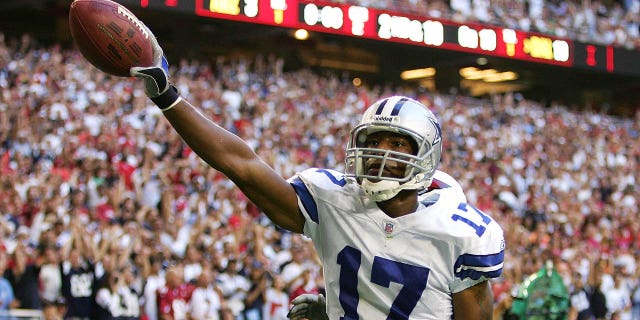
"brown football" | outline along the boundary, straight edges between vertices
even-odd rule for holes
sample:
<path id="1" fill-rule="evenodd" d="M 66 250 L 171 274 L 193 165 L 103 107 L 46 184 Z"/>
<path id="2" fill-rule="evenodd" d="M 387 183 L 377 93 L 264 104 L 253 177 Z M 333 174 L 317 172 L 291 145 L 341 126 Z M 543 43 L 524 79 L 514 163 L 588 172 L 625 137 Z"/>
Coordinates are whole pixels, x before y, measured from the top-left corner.
<path id="1" fill-rule="evenodd" d="M 79 50 L 89 62 L 102 71 L 115 76 L 126 77 L 130 76 L 129 69 L 135 66 L 150 66 L 153 62 L 153 51 L 151 39 L 152 35 L 140 20 L 130 11 L 122 5 L 110 0 L 74 0 L 70 5 L 69 20 L 71 33 L 75 44 Z"/>

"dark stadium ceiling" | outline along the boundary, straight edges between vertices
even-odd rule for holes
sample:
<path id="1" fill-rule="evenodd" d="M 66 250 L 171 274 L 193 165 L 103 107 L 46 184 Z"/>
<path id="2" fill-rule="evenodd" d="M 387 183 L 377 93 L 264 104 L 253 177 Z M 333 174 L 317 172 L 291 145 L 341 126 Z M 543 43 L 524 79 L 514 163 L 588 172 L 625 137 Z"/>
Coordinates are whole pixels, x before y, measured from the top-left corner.
<path id="1" fill-rule="evenodd" d="M 43 9 L 52 5 L 55 1 L 32 0 L 2 0 L 0 3 L 0 9 L 6 10 L 4 9 L 24 8 L 29 7 L 35 9 Z"/>
<path id="2" fill-rule="evenodd" d="M 287 68 L 308 67 L 331 70 L 361 78 L 366 82 L 410 85 L 418 82 L 403 82 L 399 76 L 403 70 L 432 67 L 438 71 L 431 82 L 433 88 L 444 91 L 453 89 L 467 91 L 471 94 L 481 94 L 486 91 L 507 89 L 520 91 L 532 98 L 544 100 L 563 100 L 569 103 L 607 103 L 620 106 L 621 112 L 629 113 L 631 109 L 640 109 L 640 78 L 582 71 L 568 68 L 492 57 L 485 57 L 459 52 L 326 34 L 312 32 L 309 41 L 300 41 L 292 38 L 290 29 L 243 23 L 176 14 L 169 16 L 165 13 L 133 10 L 135 14 L 148 24 L 162 43 L 167 57 L 195 57 L 203 59 L 223 55 L 275 54 L 285 58 Z M 70 0 L 0 0 L 0 29 L 6 34 L 32 33 L 44 41 L 54 41 L 70 44 L 67 15 Z M 503 72 L 517 72 L 518 80 L 509 81 L 509 85 L 473 87 L 475 82 L 463 82 L 458 70 L 465 67 L 490 68 Z M 478 66 L 478 58 L 486 58 L 486 64 Z"/>

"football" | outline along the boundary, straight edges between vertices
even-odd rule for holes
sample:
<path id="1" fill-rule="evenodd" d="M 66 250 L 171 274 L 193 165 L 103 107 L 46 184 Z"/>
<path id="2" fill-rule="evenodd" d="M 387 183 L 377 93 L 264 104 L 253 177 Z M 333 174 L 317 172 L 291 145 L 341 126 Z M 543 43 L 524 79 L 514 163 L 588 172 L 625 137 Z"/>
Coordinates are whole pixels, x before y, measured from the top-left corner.
<path id="1" fill-rule="evenodd" d="M 71 4 L 69 14 L 70 31 L 75 44 L 84 57 L 94 66 L 104 72 L 115 76 L 124 77 L 130 76 L 129 69 L 135 66 L 150 66 L 153 62 L 153 50 L 151 38 L 153 36 L 139 19 L 130 11 L 122 5 L 110 0 L 74 0 Z"/>

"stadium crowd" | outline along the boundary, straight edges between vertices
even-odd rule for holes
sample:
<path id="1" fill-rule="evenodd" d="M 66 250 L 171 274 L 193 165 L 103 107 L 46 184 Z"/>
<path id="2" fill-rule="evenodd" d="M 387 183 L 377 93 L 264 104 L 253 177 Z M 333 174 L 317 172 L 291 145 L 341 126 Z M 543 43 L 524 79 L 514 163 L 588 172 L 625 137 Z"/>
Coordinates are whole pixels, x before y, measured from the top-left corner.
<path id="1" fill-rule="evenodd" d="M 155 106 L 145 97 L 141 83 L 131 79 L 110 77 L 88 65 L 78 52 L 57 46 L 41 47 L 26 34 L 20 42 L 0 42 L 0 275 L 0 309 L 41 309 L 49 319 L 71 318 L 76 319 L 285 319 L 291 297 L 307 292 L 322 292 L 322 271 L 309 240 L 277 229 L 221 174 L 208 168 L 177 136 Z M 209 117 L 248 141 L 283 177 L 310 166 L 343 168 L 346 130 L 359 120 L 363 108 L 380 97 L 396 93 L 415 97 L 432 107 L 442 123 L 444 142 L 442 169 L 459 179 L 471 202 L 494 217 L 504 227 L 507 244 L 503 277 L 492 284 L 497 306 L 508 305 L 518 284 L 551 258 L 570 290 L 573 309 L 581 314 L 602 312 L 607 319 L 640 319 L 640 224 L 638 208 L 640 173 L 640 110 L 635 118 L 627 119 L 555 103 L 548 107 L 512 92 L 483 99 L 390 86 L 356 87 L 346 79 L 305 70 L 285 71 L 283 61 L 275 57 L 251 58 L 219 59 L 212 63 L 183 60 L 175 63 L 171 71 L 179 89 Z"/>
<path id="2" fill-rule="evenodd" d="M 331 0 L 340 3 L 347 3 L 421 16 L 451 20 L 460 23 L 479 23 L 544 34 L 571 39 L 587 43 L 594 43 L 602 45 L 611 45 L 628 49 L 640 49 L 640 0 L 615 1 L 611 0 L 541 0 L 518 1 L 498 0 L 440 0 L 428 1 L 406 0 Z"/>

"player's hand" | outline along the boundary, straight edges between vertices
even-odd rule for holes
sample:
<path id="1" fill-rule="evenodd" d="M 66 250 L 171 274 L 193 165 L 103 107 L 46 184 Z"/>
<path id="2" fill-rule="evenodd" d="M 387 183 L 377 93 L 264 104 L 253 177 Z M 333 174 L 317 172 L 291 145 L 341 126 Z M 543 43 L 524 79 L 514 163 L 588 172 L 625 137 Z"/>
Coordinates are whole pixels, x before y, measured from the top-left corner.
<path id="1" fill-rule="evenodd" d="M 145 83 L 145 91 L 148 97 L 155 98 L 166 92 L 170 87 L 168 76 L 169 68 L 168 62 L 164 56 L 163 51 L 150 29 L 144 25 L 152 43 L 153 53 L 153 65 L 144 67 L 139 66 L 130 68 L 130 75 L 136 77 L 143 79 Z"/>
<path id="2" fill-rule="evenodd" d="M 325 297 L 321 294 L 302 294 L 292 300 L 292 307 L 287 315 L 287 317 L 293 320 L 300 320 L 304 319 L 315 320 L 327 320 L 329 319 L 326 312 L 326 302 Z"/>

